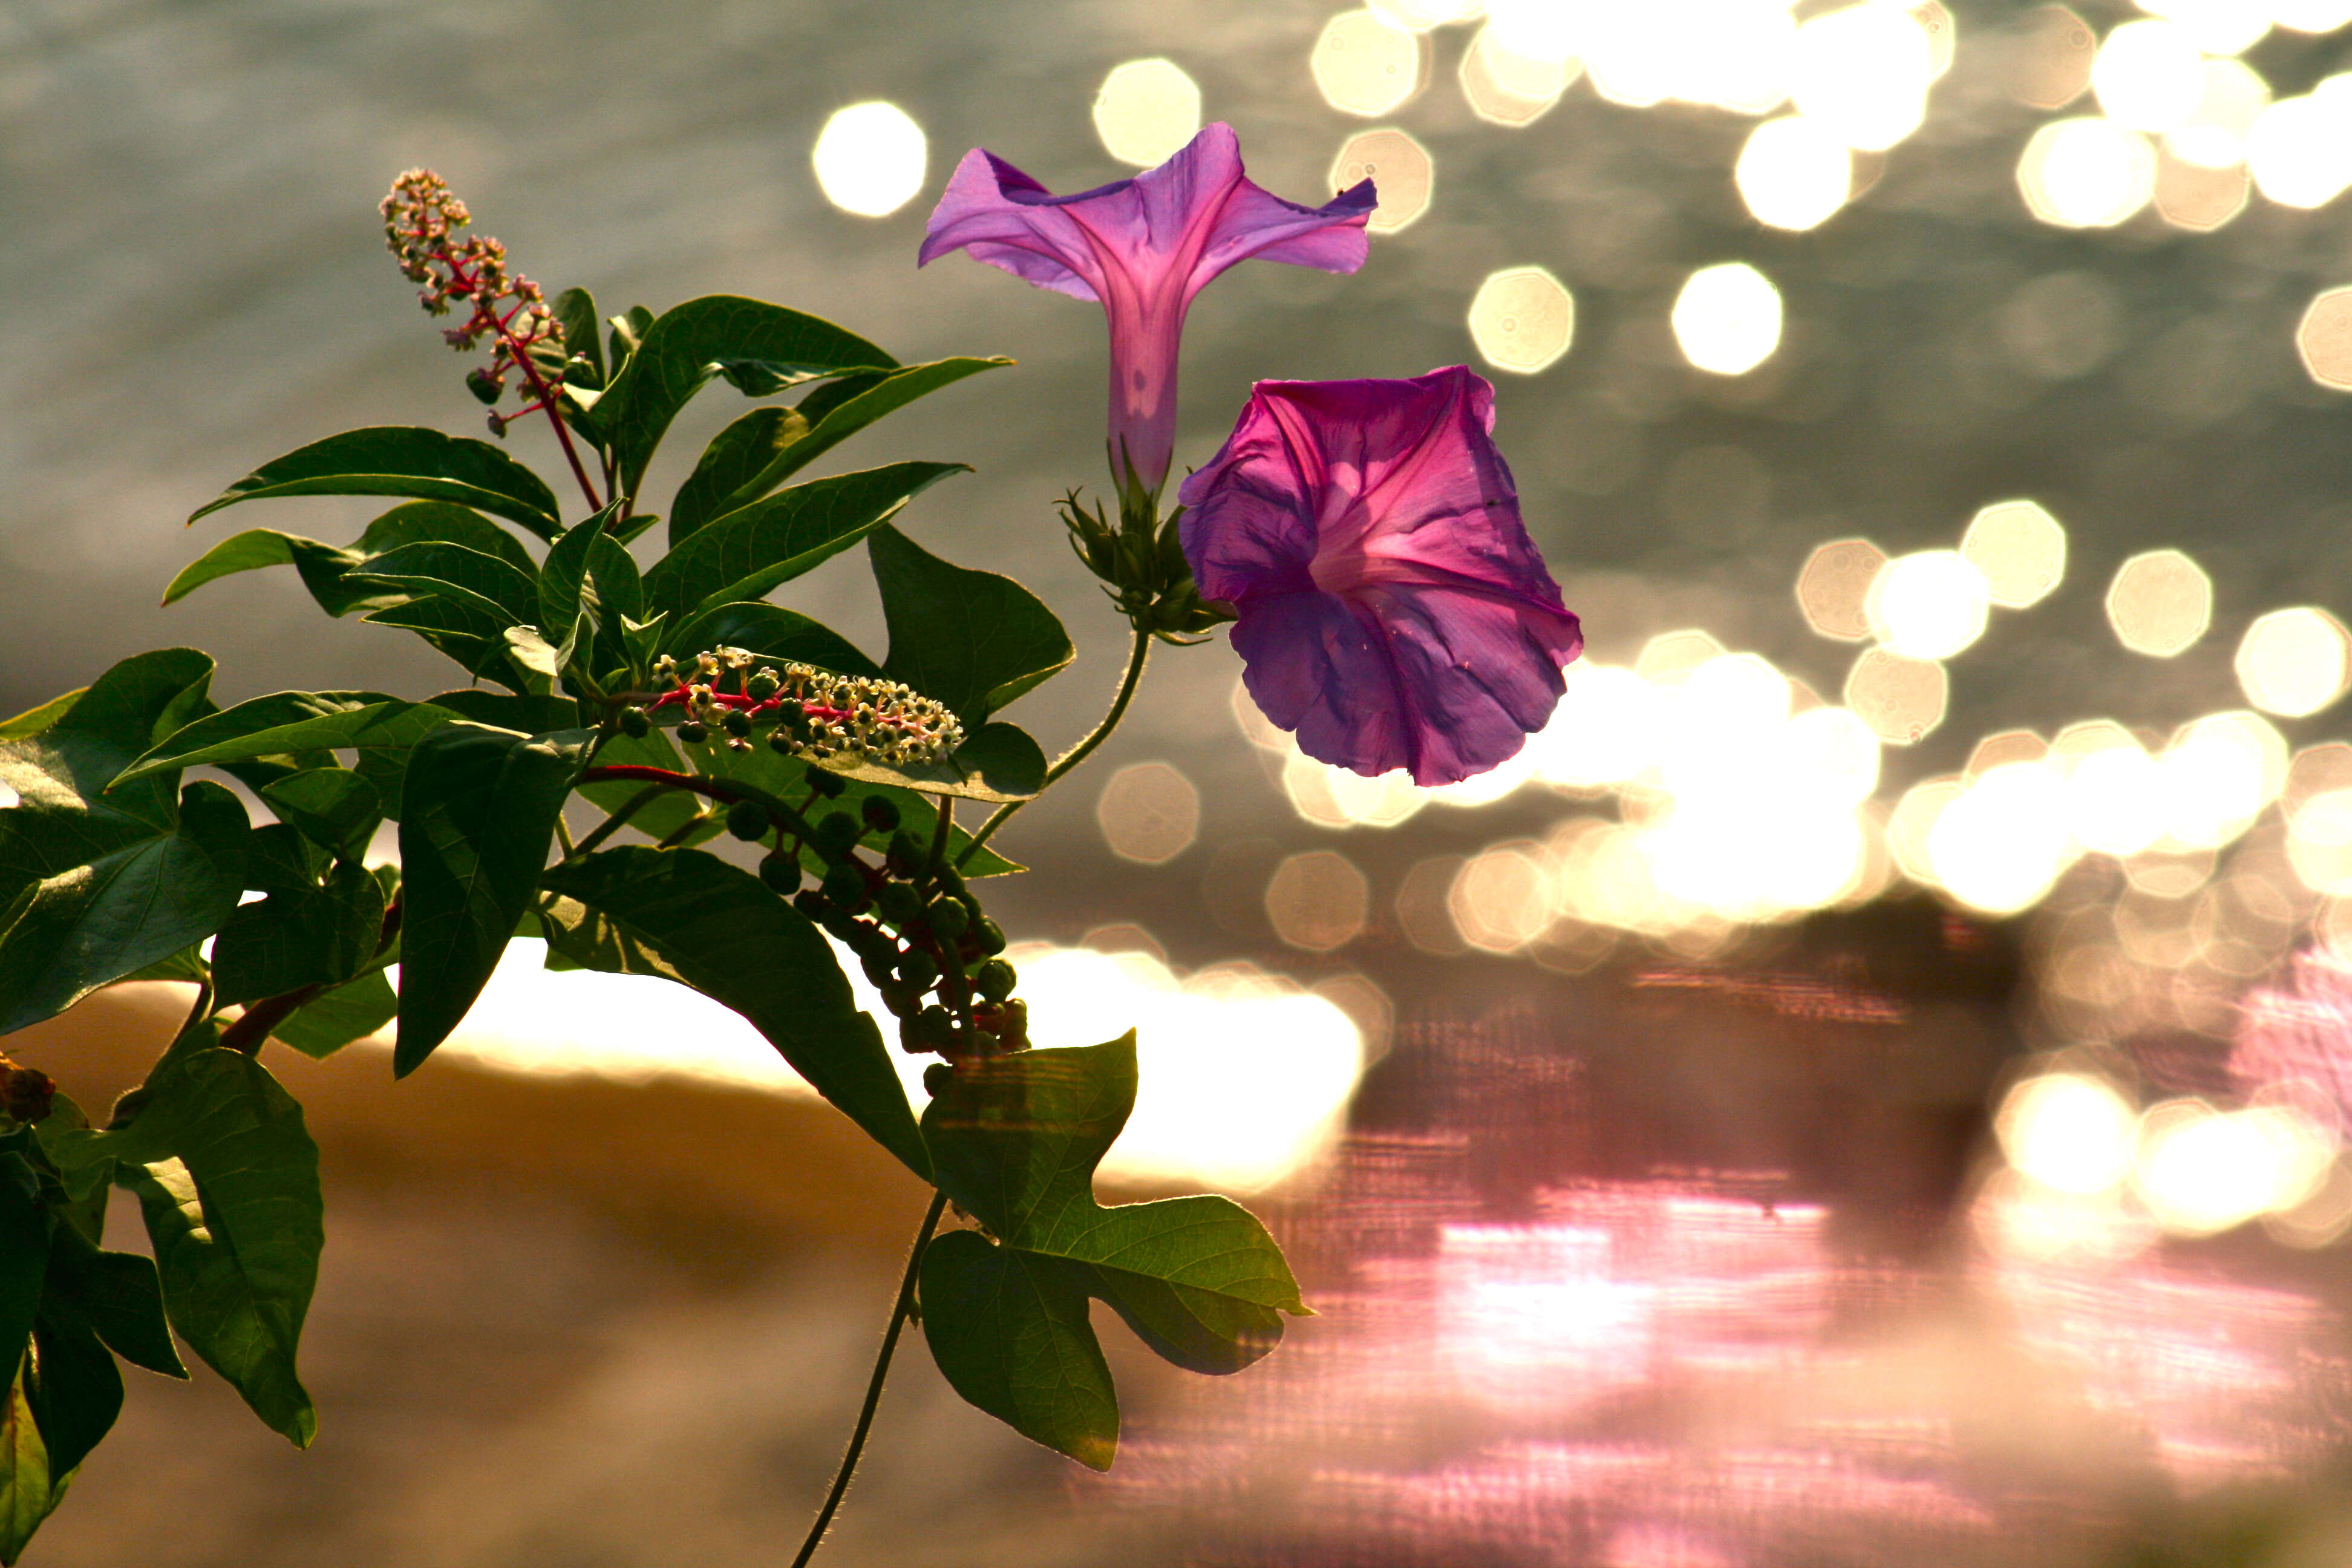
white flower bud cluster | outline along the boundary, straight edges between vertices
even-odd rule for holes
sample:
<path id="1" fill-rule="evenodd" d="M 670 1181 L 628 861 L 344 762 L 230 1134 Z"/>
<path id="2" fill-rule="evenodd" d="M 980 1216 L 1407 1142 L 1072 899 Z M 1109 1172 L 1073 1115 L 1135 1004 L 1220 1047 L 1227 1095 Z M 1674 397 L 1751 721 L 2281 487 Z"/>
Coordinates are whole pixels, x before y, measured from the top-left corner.
<path id="1" fill-rule="evenodd" d="M 689 668 L 666 655 L 655 665 L 656 677 L 676 686 L 654 705 L 684 707 L 689 723 L 726 732 L 736 749 L 743 748 L 747 721 L 774 718 L 773 745 L 818 762 L 873 763 L 899 768 L 940 761 L 961 747 L 965 734 L 948 708 L 897 682 L 868 677 L 845 676 L 793 661 L 778 667 L 760 664 L 756 656 L 742 648 L 721 647 L 696 655 Z"/>

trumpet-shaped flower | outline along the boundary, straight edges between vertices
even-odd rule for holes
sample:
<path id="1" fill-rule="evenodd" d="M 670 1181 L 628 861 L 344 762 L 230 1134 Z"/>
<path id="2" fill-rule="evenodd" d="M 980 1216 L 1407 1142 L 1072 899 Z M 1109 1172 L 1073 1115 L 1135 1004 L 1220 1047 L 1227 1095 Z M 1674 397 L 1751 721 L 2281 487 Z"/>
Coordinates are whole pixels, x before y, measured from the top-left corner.
<path id="1" fill-rule="evenodd" d="M 981 148 L 960 162 L 930 218 L 918 266 L 959 249 L 1044 288 L 1104 305 L 1110 331 L 1109 447 L 1116 479 L 1156 494 L 1167 475 L 1174 444 L 1178 358 L 1183 321 L 1193 296 L 1227 268 L 1251 257 L 1352 273 L 1367 258 L 1366 221 L 1376 202 L 1371 181 L 1361 182 L 1322 207 L 1311 208 L 1277 199 L 1246 179 L 1233 129 L 1213 122 L 1168 162 L 1136 177 L 1069 196 L 1054 196 L 1033 178 Z"/>
<path id="2" fill-rule="evenodd" d="M 1224 447 L 1181 485 L 1181 540 L 1203 599 L 1229 604 L 1239 617 L 1232 634 L 1253 699 L 1310 756 L 1371 776 L 1402 767 L 1422 786 L 1455 783 L 1505 762 L 1547 721 L 1564 688 L 1560 669 L 1582 649 L 1580 631 L 1522 523 L 1512 476 L 1492 440 L 1493 386 L 1458 365 L 1405 380 L 1259 383 Z"/>

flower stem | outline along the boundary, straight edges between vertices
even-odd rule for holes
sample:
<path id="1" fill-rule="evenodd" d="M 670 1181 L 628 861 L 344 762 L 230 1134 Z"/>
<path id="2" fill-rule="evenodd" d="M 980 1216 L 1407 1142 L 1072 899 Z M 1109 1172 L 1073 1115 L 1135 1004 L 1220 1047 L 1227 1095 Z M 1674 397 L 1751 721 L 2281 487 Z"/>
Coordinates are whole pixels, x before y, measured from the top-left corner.
<path id="1" fill-rule="evenodd" d="M 942 1215 L 948 1200 L 944 1191 L 935 1191 L 909 1254 L 894 1308 L 869 1383 L 859 1416 L 832 1486 L 792 1568 L 806 1568 L 842 1500 L 860 1457 L 878 1405 L 887 1371 L 903 1328 L 913 1311 L 920 1262 Z"/>
<path id="2" fill-rule="evenodd" d="M 1077 766 L 1106 740 L 1122 720 L 1139 687 L 1150 649 L 1152 634 L 1139 627 L 1123 681 L 1109 710 L 1096 728 L 1048 768 L 1039 795 Z M 1028 802 L 1024 799 L 1004 803 L 982 825 L 958 859 L 959 866 L 967 864 L 1002 825 Z"/>

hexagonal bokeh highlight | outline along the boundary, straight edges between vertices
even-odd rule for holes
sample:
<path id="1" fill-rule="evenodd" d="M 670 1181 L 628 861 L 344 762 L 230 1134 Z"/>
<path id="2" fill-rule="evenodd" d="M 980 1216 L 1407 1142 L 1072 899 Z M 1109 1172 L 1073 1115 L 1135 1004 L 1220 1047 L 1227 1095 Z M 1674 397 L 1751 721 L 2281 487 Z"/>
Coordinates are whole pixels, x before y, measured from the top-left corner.
<path id="1" fill-rule="evenodd" d="M 2242 163 L 2217 169 L 2189 163 L 2167 152 L 2160 155 L 2153 199 L 2159 216 L 2171 226 L 2195 233 L 2211 232 L 2230 223 L 2247 208 L 2252 188 L 2251 178 Z"/>
<path id="2" fill-rule="evenodd" d="M 2050 744 L 2032 730 L 2016 729 L 1995 732 L 1981 739 L 1972 750 L 1963 771 L 1964 781 L 1971 782 L 1998 767 L 2042 761 L 2052 750 Z"/>
<path id="3" fill-rule="evenodd" d="M 1948 700 L 1948 679 L 1941 664 L 1929 660 L 1908 658 L 1880 647 L 1864 652 L 1850 671 L 1843 691 L 1845 705 L 1885 743 L 1903 746 L 1916 743 L 1943 721 Z"/>
<path id="4" fill-rule="evenodd" d="M 1482 29 L 1464 53 L 1457 76 L 1464 98 L 1475 115 L 1487 123 L 1514 128 L 1531 123 L 1554 107 L 1582 69 L 1578 62 L 1528 58 L 1497 45 L 1490 29 Z"/>
<path id="5" fill-rule="evenodd" d="M 834 206 L 858 216 L 878 217 L 892 214 L 920 192 L 927 170 L 927 139 L 919 125 L 896 103 L 876 100 L 849 105 L 834 112 L 824 123 L 812 151 L 812 164 L 822 192 Z"/>
<path id="6" fill-rule="evenodd" d="M 1198 836 L 1201 801 L 1198 790 L 1182 772 L 1164 762 L 1149 762 L 1120 768 L 1107 783 L 1097 803 L 1097 820 L 1110 850 L 1123 859 L 1149 865 L 1164 864 L 1192 846 Z"/>
<path id="7" fill-rule="evenodd" d="M 1372 233 L 1391 234 L 1409 226 L 1428 210 L 1433 185 L 1433 159 L 1412 136 L 1398 129 L 1380 129 L 1353 135 L 1341 146 L 1330 172 L 1332 189 L 1341 192 L 1366 179 L 1374 180 L 1380 202 L 1366 225 Z"/>
<path id="8" fill-rule="evenodd" d="M 1873 634 L 1894 653 L 1914 659 L 1940 660 L 1952 658 L 1972 645 L 1985 631 L 1990 596 L 1985 574 L 1954 550 L 1912 552 L 1890 561 L 1872 584 L 1866 609 Z"/>
<path id="9" fill-rule="evenodd" d="M 1370 118 L 1387 114 L 1409 100 L 1421 85 L 1424 45 L 1415 33 L 1377 11 L 1359 10 L 1333 16 L 1320 33 L 1311 58 L 1311 73 L 1325 101 L 1341 111 Z"/>
<path id="10" fill-rule="evenodd" d="M 1678 684 L 1701 667 L 1725 656 L 1726 650 L 1713 636 L 1699 628 L 1683 628 L 1654 636 L 1646 643 L 1634 666 L 1637 676 L 1654 686 Z"/>
<path id="11" fill-rule="evenodd" d="M 1758 269 L 1743 261 L 1706 266 L 1692 273 L 1679 292 L 1671 313 L 1671 326 L 1685 358 L 1696 369 L 1724 376 L 1744 375 L 1769 358 L 1779 346 L 1783 324 L 1782 299 L 1776 286 Z"/>
<path id="12" fill-rule="evenodd" d="M 2210 624 L 2213 588 L 2209 575 L 2181 551 L 2167 549 L 2136 554 L 2118 569 L 2105 597 L 2105 611 L 2112 628 L 2126 649 L 2155 658 L 2172 658 L 2200 640 Z"/>
<path id="13" fill-rule="evenodd" d="M 1469 331 L 1480 353 L 1495 368 L 1528 375 L 1544 370 L 1566 354 L 1573 339 L 1575 314 L 1572 295 L 1552 274 L 1538 266 L 1504 269 L 1487 276 L 1478 289 L 1468 310 Z"/>
<path id="14" fill-rule="evenodd" d="M 1842 641 L 1859 642 L 1872 635 L 1867 608 L 1871 586 L 1887 563 L 1887 556 L 1873 542 L 1859 538 L 1830 542 L 1814 549 L 1799 574 L 1795 595 L 1808 626 L 1818 635 Z"/>
<path id="15" fill-rule="evenodd" d="M 2051 111 L 2065 106 L 2088 89 L 2099 43 L 2098 34 L 2079 16 L 2063 5 L 2042 5 L 2023 13 L 2012 30 L 2011 96 L 2032 107 Z"/>
<path id="16" fill-rule="evenodd" d="M 2047 596 L 2063 578 L 2066 557 L 2066 533 L 2062 524 L 2043 507 L 2027 499 L 1996 502 L 1979 510 L 1965 530 L 1958 552 L 1985 575 L 1991 604 L 2006 608 L 2027 608 Z"/>
<path id="17" fill-rule="evenodd" d="M 2324 385 L 2341 390 L 2352 390 L 2352 286 L 2342 286 L 2326 289 L 2315 298 L 2298 325 L 2295 341 L 2301 360 L 2311 378 Z"/>
<path id="18" fill-rule="evenodd" d="M 1092 121 L 1106 150 L 1118 161 L 1150 168 L 1167 160 L 1200 130 L 1202 98 L 1198 85 L 1179 65 L 1164 58 L 1129 61 L 1117 66 L 1106 76 L 1093 106 Z"/>
<path id="19" fill-rule="evenodd" d="M 1315 850 L 1288 857 L 1279 865 L 1267 885 L 1265 900 L 1267 916 L 1278 936 L 1286 943 L 1310 952 L 1333 952 L 1360 935 L 1369 921 L 1370 883 L 1362 871 L 1345 857 L 1333 850 Z"/>
<path id="20" fill-rule="evenodd" d="M 2304 717 L 2319 711 L 2340 699 L 2352 679 L 2352 637 L 2335 616 L 2316 607 L 2304 606 L 2272 612 L 2257 618 L 2245 632 L 2235 656 L 2234 670 L 2250 703 L 2260 710 L 2284 717 Z"/>
<path id="21" fill-rule="evenodd" d="M 2029 207 L 2041 221 L 2065 227 L 2108 227 L 2121 224 L 2146 206 L 2154 194 L 2157 167 L 2155 149 L 2145 136 L 2103 119 L 2081 118 L 2053 121 L 2041 127 L 2030 140 L 2018 165 L 2017 183 Z"/>
<path id="22" fill-rule="evenodd" d="M 1853 183 L 1852 152 L 1843 142 L 1801 114 L 1763 121 L 1751 131 L 1735 164 L 1734 182 L 1751 215 L 1769 226 L 1792 231 L 1808 231 L 1827 220 L 1849 202 Z"/>

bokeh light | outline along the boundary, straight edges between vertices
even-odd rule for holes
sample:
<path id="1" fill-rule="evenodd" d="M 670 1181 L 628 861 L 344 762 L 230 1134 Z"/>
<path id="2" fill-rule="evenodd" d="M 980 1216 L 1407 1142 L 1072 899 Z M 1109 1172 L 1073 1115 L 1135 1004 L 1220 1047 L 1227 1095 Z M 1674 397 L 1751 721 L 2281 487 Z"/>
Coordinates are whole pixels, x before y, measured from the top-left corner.
<path id="1" fill-rule="evenodd" d="M 2334 90 L 2325 82 L 2318 92 L 2274 101 L 2258 116 L 2244 136 L 2245 158 L 2255 185 L 2267 199 L 2285 206 L 2310 209 L 2334 200 L 2352 180 L 2352 104 L 2340 86 Z"/>
<path id="2" fill-rule="evenodd" d="M 2124 23 L 2113 29 L 2100 46 L 2091 74 L 2092 89 L 2109 121 L 2130 130 L 2162 132 L 2182 124 L 2198 110 L 2204 85 L 2203 62 L 2199 49 L 2183 30 L 2164 20 L 2152 18 Z"/>
<path id="3" fill-rule="evenodd" d="M 1479 32 L 1463 54 L 1457 76 L 1465 100 L 1478 119 L 1499 126 L 1518 127 L 1530 123 L 1552 109 L 1580 71 L 1580 65 L 1571 60 L 1528 57 L 1513 52 L 1499 42 L 1491 25 Z"/>
<path id="4" fill-rule="evenodd" d="M 1821 636 L 1844 641 L 1862 641 L 1871 636 L 1868 606 L 1872 586 L 1888 561 L 1877 545 L 1861 538 L 1829 542 L 1813 549 L 1801 573 L 1794 591 L 1802 615 L 1811 629 Z"/>
<path id="5" fill-rule="evenodd" d="M 2201 638 L 2210 626 L 2212 608 L 2212 584 L 2208 574 L 2180 550 L 2164 549 L 2134 555 L 2118 569 L 2105 597 L 2105 613 L 2117 639 L 2130 651 L 2155 658 L 2174 658 Z"/>
<path id="6" fill-rule="evenodd" d="M 2039 128 L 2028 142 L 2019 164 L 2017 184 L 2035 217 L 2061 227 L 2101 227 L 2119 225 L 2146 206 L 2154 194 L 2157 159 L 2151 144 L 2138 133 L 2102 119 L 2077 118 L 2054 121 Z"/>
<path id="7" fill-rule="evenodd" d="M 2263 711 L 2285 717 L 2305 717 L 2323 710 L 2342 697 L 2352 676 L 2352 637 L 2336 617 L 2316 607 L 2304 606 L 2271 612 L 2254 620 L 2242 638 L 2234 661 L 2235 674 L 2251 704 Z"/>
<path id="8" fill-rule="evenodd" d="M 2021 15 L 2013 32 L 2011 96 L 2031 107 L 2051 111 L 2063 107 L 2087 90 L 2098 47 L 2097 34 L 2074 12 L 2062 4 L 2033 6 Z"/>
<path id="9" fill-rule="evenodd" d="M 1843 688 L 1844 702 L 1883 742 L 1899 745 L 1915 744 L 1942 723 L 1948 699 L 1948 679 L 1940 662 L 1906 658 L 1883 647 L 1866 650 L 1851 668 Z"/>
<path id="10" fill-rule="evenodd" d="M 2352 285 L 2328 289 L 2315 298 L 2298 324 L 2295 340 L 2299 356 L 2312 380 L 2338 390 L 2352 390 Z"/>
<path id="11" fill-rule="evenodd" d="M 2053 744 L 2053 754 L 2065 770 L 2067 822 L 2072 835 L 2087 850 L 2126 859 L 2146 850 L 2163 835 L 2166 826 L 2163 776 L 2157 762 L 2130 732 L 2110 721 L 2097 721 L 2063 730 Z"/>
<path id="12" fill-rule="evenodd" d="M 1494 368 L 1531 375 L 1549 367 L 1568 353 L 1574 336 L 1575 310 L 1571 293 L 1549 271 L 1538 267 L 1520 267 L 1496 271 L 1483 280 L 1467 311 L 1470 334 L 1482 357 Z"/>
<path id="13" fill-rule="evenodd" d="M 2137 0 L 2139 9 L 2176 25 L 2196 48 L 2210 56 L 2235 56 L 2263 39 L 2273 24 L 2271 0 Z"/>
<path id="14" fill-rule="evenodd" d="M 1856 151 L 1885 151 L 1909 136 L 1924 120 L 1928 89 L 1937 76 L 1935 42 L 1909 13 L 1890 4 L 1861 4 L 1815 16 L 1798 28 L 1790 73 L 1790 96 L 1801 112 Z"/>
<path id="15" fill-rule="evenodd" d="M 2281 28 L 2310 34 L 2328 33 L 2352 24 L 2352 0 L 2270 0 L 2266 7 L 2274 25 Z"/>
<path id="16" fill-rule="evenodd" d="M 1936 816 L 1925 839 L 1926 860 L 1937 884 L 1970 907 L 1992 914 L 2015 913 L 2040 900 L 2067 866 L 2074 847 L 2066 826 L 2064 781 L 2058 770 L 2040 762 L 1996 766 L 1970 783 Z"/>
<path id="17" fill-rule="evenodd" d="M 1383 116 L 1403 104 L 1421 87 L 1425 45 L 1415 33 L 1376 10 L 1357 10 L 1336 15 L 1324 26 L 1310 58 L 1313 77 L 1323 98 L 1333 109 L 1367 118 Z"/>
<path id="18" fill-rule="evenodd" d="M 1538 937 L 1553 920 L 1552 889 L 1539 845 L 1524 843 L 1493 847 L 1464 862 L 1449 890 L 1448 907 L 1460 937 L 1471 947 L 1495 953 L 1513 952 Z"/>
<path id="19" fill-rule="evenodd" d="M 1267 885 L 1265 900 L 1267 916 L 1277 935 L 1288 945 L 1317 953 L 1332 952 L 1354 940 L 1365 929 L 1370 910 L 1370 884 L 1363 872 L 1343 855 L 1327 848 L 1293 855 L 1282 860 Z"/>
<path id="20" fill-rule="evenodd" d="M 1379 201 L 1366 226 L 1374 233 L 1391 234 L 1409 226 L 1428 210 L 1433 188 L 1434 161 L 1418 141 L 1402 130 L 1383 129 L 1362 132 L 1349 138 L 1338 153 L 1328 179 L 1334 191 L 1345 190 L 1368 178 L 1375 182 Z"/>
<path id="21" fill-rule="evenodd" d="M 1183 773 L 1166 762 L 1150 762 L 1121 767 L 1106 784 L 1097 802 L 1096 817 L 1108 847 L 1120 858 L 1149 865 L 1164 864 L 1191 847 L 1198 837 L 1201 801 L 1199 792 Z"/>
<path id="22" fill-rule="evenodd" d="M 1783 324 L 1780 293 L 1769 279 L 1748 263 L 1715 264 L 1696 270 L 1686 279 L 1672 309 L 1671 322 L 1678 344 L 1686 360 L 1696 368 L 1726 377 L 1745 374 L 1771 356 L 1778 347 Z"/>
<path id="23" fill-rule="evenodd" d="M 1991 605 L 2019 610 L 2032 606 L 2053 592 L 2063 576 L 2066 556 L 2066 533 L 2062 524 L 2045 509 L 2032 500 L 2020 500 L 1995 503 L 1978 510 L 1964 532 L 1958 552 L 1983 575 Z"/>
<path id="24" fill-rule="evenodd" d="M 1181 149 L 1200 130 L 1202 99 L 1197 83 L 1177 63 L 1160 57 L 1121 63 L 1106 75 L 1092 109 L 1093 123 L 1105 149 L 1115 160 L 1142 167 L 1157 166 Z"/>
<path id="25" fill-rule="evenodd" d="M 2255 713 L 2236 711 L 2210 715 L 2182 726 L 2157 761 L 2160 771 L 2159 796 L 2165 804 L 2167 837 L 2169 843 L 2192 849 L 2215 849 L 2241 836 L 2284 790 L 2290 763 L 2289 749 L 2276 729 Z"/>
<path id="26" fill-rule="evenodd" d="M 1996 1133 L 2011 1165 L 2041 1184 L 2059 1191 L 2086 1194 L 2110 1190 L 2131 1173 L 2137 1136 L 2137 1115 L 2133 1106 L 2105 1079 L 2080 1073 L 2056 1072 L 2028 1079 L 2008 1092 L 1995 1119 Z"/>
<path id="27" fill-rule="evenodd" d="M 2324 1180 L 2335 1155 L 2334 1140 L 2305 1117 L 2284 1106 L 2262 1106 L 2225 1112 L 2200 1100 L 2182 1098 L 2150 1107 L 2142 1119 L 2133 1184 L 2157 1223 L 2176 1235 L 2215 1235 L 2270 1211 L 2294 1208 Z"/>
<path id="28" fill-rule="evenodd" d="M 1602 665 L 1587 657 L 1563 669 L 1564 692 L 1545 729 L 1530 739 L 1528 749 L 1538 774 L 1549 784 L 1577 790 L 1593 790 L 1624 784 L 1639 777 L 1654 762 L 1661 716 L 1652 686 L 1633 670 Z"/>
<path id="29" fill-rule="evenodd" d="M 1427 32 L 1436 27 L 1475 20 L 1485 9 L 1485 0 L 1368 0 L 1370 7 L 1400 24 L 1417 32 Z"/>
<path id="30" fill-rule="evenodd" d="M 1735 184 L 1752 216 L 1769 226 L 1801 232 L 1814 228 L 1843 208 L 1849 200 L 1853 184 L 1852 152 L 1843 142 L 1801 114 L 1763 121 L 1751 130 L 1735 165 Z"/>
<path id="31" fill-rule="evenodd" d="M 2208 170 L 2224 170 L 2242 163 L 2245 155 L 2245 137 L 2271 100 L 2270 86 L 2259 73 L 2241 60 L 2223 58 L 2203 61 L 2199 100 L 2190 116 L 2165 132 L 2165 149 L 2180 161 Z"/>
<path id="32" fill-rule="evenodd" d="M 922 190 L 927 168 L 927 142 L 921 128 L 897 104 L 876 100 L 850 105 L 834 112 L 825 122 L 814 144 L 811 160 L 822 192 L 835 207 L 858 216 L 880 217 L 897 211 Z"/>
<path id="33" fill-rule="evenodd" d="M 1946 660 L 1971 646 L 1984 632 L 1990 596 L 1987 574 L 1958 551 L 1938 550 L 1912 552 L 1894 559 L 1874 578 L 1865 606 L 1872 633 L 1892 652 L 1916 660 Z"/>
<path id="34" fill-rule="evenodd" d="M 2217 169 L 2185 163 L 2167 149 L 2159 154 L 2154 197 L 2157 212 L 2170 226 L 2199 233 L 2210 232 L 2229 224 L 2248 207 L 2252 188 L 2250 175 L 2242 163 Z"/>

